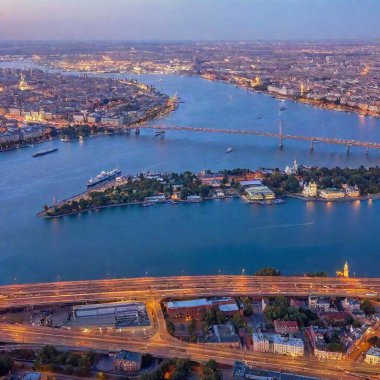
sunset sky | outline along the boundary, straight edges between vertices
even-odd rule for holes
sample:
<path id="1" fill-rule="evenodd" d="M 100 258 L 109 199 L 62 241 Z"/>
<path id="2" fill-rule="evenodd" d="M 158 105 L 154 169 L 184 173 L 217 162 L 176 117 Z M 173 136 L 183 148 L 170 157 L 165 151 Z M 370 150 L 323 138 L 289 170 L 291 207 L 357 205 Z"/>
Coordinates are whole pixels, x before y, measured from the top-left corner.
<path id="1" fill-rule="evenodd" d="M 96 39 L 143 40 L 180 40 L 293 39 L 367 39 L 380 38 L 380 0 L 375 0 L 0 0 L 0 39 L 5 40 L 10 39 L 61 40 L 71 39 L 92 40 Z"/>

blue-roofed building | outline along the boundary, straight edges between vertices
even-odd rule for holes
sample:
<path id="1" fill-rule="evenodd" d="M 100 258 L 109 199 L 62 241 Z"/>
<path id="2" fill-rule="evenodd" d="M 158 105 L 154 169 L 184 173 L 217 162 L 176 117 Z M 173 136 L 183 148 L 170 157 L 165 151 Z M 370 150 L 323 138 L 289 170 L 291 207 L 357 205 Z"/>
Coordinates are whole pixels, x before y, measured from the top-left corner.
<path id="1" fill-rule="evenodd" d="M 121 351 L 115 355 L 113 364 L 115 369 L 119 371 L 126 372 L 130 373 L 139 371 L 141 369 L 142 359 L 142 354 L 128 351 L 121 350 L 123 351 Z"/>

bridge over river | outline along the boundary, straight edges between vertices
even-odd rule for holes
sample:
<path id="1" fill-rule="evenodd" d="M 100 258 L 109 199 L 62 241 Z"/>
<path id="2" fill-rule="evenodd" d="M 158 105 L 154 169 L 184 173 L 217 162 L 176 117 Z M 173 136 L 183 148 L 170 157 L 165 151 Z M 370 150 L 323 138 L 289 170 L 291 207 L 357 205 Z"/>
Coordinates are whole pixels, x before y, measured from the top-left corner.
<path id="1" fill-rule="evenodd" d="M 353 140 L 334 138 L 312 136 L 308 136 L 285 134 L 282 133 L 282 129 L 280 126 L 280 130 L 278 133 L 252 130 L 230 129 L 210 128 L 183 126 L 167 125 L 153 125 L 147 124 L 136 127 L 125 127 L 126 132 L 134 129 L 138 134 L 140 129 L 152 129 L 156 130 L 156 135 L 164 135 L 166 131 L 186 131 L 191 132 L 212 133 L 227 134 L 244 135 L 274 138 L 279 140 L 279 147 L 282 148 L 284 140 L 297 140 L 310 142 L 310 148 L 312 151 L 314 147 L 314 143 L 322 143 L 340 145 L 345 145 L 348 153 L 351 146 L 352 147 L 362 147 L 366 148 L 366 152 L 368 155 L 369 149 L 380 149 L 380 142 L 376 142 Z"/>

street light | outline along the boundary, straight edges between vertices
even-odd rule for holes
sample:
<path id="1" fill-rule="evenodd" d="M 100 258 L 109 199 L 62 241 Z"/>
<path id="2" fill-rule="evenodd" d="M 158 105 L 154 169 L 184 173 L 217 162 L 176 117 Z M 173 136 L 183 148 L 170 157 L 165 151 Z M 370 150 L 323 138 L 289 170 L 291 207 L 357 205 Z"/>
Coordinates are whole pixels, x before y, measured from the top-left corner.
<path id="1" fill-rule="evenodd" d="M 242 275 L 246 274 L 245 273 L 245 269 L 242 269 Z"/>

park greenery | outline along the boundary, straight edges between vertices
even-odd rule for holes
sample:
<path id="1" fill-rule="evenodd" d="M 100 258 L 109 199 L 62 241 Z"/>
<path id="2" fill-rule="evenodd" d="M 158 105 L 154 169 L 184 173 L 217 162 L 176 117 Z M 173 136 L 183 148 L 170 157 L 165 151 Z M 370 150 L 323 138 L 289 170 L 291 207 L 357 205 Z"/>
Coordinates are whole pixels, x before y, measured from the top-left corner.
<path id="1" fill-rule="evenodd" d="M 175 326 L 173 322 L 169 320 L 166 320 L 167 330 L 170 335 L 175 336 Z"/>
<path id="2" fill-rule="evenodd" d="M 203 365 L 202 368 L 201 380 L 221 380 L 222 376 L 220 372 L 217 368 L 217 363 L 215 360 L 211 359 Z"/>
<path id="3" fill-rule="evenodd" d="M 69 200 L 53 207 L 44 206 L 44 212 L 46 216 L 60 216 L 105 206 L 124 204 L 139 204 L 144 202 L 145 198 L 157 195 L 164 195 L 168 200 L 175 192 L 179 199 L 184 200 L 191 195 L 197 195 L 204 199 L 210 198 L 212 194 L 212 186 L 203 184 L 199 176 L 189 171 L 181 173 L 168 173 L 160 174 L 161 178 L 156 178 L 142 174 L 135 177 L 130 177 L 121 183 L 113 183 L 108 186 L 91 189 L 84 195 L 74 200 Z M 302 183 L 316 182 L 319 188 L 326 188 L 333 187 L 340 188 L 343 184 L 357 186 L 362 195 L 375 194 L 380 193 L 380 167 L 364 168 L 363 166 L 354 169 L 348 168 L 308 168 L 301 166 L 296 174 L 286 174 L 278 169 L 262 171 L 261 174 L 263 183 L 275 192 L 277 196 L 300 193 L 302 189 Z M 237 179 L 253 173 L 251 170 L 238 168 L 230 170 L 221 171 L 222 179 L 219 185 L 222 189 L 228 187 L 241 194 L 245 191 Z M 71 136 L 75 135 L 86 136 L 91 132 L 87 125 L 66 127 L 61 133 Z M 210 170 L 205 173 L 211 174 Z"/>
<path id="4" fill-rule="evenodd" d="M 327 272 L 322 271 L 320 272 L 309 272 L 305 273 L 305 276 L 308 277 L 327 277 Z"/>
<path id="5" fill-rule="evenodd" d="M 96 356 L 93 352 L 84 352 L 80 353 L 74 352 L 61 352 L 52 346 L 44 346 L 37 354 L 35 359 L 34 366 L 37 371 L 60 372 L 66 375 L 82 376 L 87 376 L 90 372 L 92 366 L 95 360 Z"/>
<path id="6" fill-rule="evenodd" d="M 362 311 L 364 312 L 367 317 L 373 315 L 375 312 L 375 308 L 371 301 L 367 299 L 366 299 L 362 301 L 361 306 Z"/>
<path id="7" fill-rule="evenodd" d="M 130 177 L 122 183 L 118 184 L 117 183 L 105 188 L 89 190 L 88 194 L 83 196 L 77 200 L 68 201 L 56 206 L 49 207 L 45 204 L 44 211 L 47 216 L 59 216 L 104 206 L 122 204 L 139 204 L 144 202 L 145 198 L 160 194 L 162 194 L 167 198 L 171 197 L 175 189 L 180 189 L 180 199 L 185 200 L 188 195 L 198 195 L 205 199 L 209 195 L 210 187 L 203 185 L 196 175 L 190 172 L 186 172 L 179 174 L 175 173 L 167 174 L 162 174 L 162 179 L 156 178 L 148 178 L 142 174 L 134 178 Z"/>
<path id="8" fill-rule="evenodd" d="M 265 307 L 264 312 L 265 315 L 268 320 L 273 321 L 277 319 L 281 320 L 290 321 L 296 321 L 300 327 L 306 327 L 312 325 L 320 325 L 321 323 L 316 313 L 308 309 L 300 307 L 294 307 L 290 306 L 290 302 L 286 297 L 282 296 L 278 296 L 270 300 L 270 304 Z"/>
<path id="9" fill-rule="evenodd" d="M 333 352 L 340 352 L 344 353 L 346 351 L 344 345 L 341 343 L 338 331 L 334 331 L 331 335 L 332 336 L 325 335 L 324 338 L 326 345 L 327 350 Z"/>
<path id="10" fill-rule="evenodd" d="M 255 274 L 257 276 L 281 276 L 281 272 L 278 270 L 274 268 L 270 267 L 265 267 L 263 268 L 258 270 Z"/>
<path id="11" fill-rule="evenodd" d="M 300 180 L 305 183 L 313 181 L 317 184 L 318 188 L 332 188 L 330 187 L 340 188 L 344 184 L 352 186 L 357 186 L 362 195 L 372 194 L 376 194 L 380 193 L 380 167 L 374 167 L 366 168 L 363 166 L 356 168 L 343 168 L 337 167 L 333 168 L 321 167 L 306 168 L 301 166 L 296 174 L 286 174 L 276 169 L 272 172 L 265 175 L 263 183 L 275 191 L 276 195 L 283 195 L 289 193 L 297 193 L 301 192 Z"/>
<path id="12" fill-rule="evenodd" d="M 371 336 L 373 337 L 368 338 L 367 342 L 372 346 L 375 347 L 380 348 L 380 337 L 376 336 Z"/>
<path id="13" fill-rule="evenodd" d="M 12 358 L 7 354 L 5 353 L 0 353 L 0 376 L 3 376 L 9 373 L 14 367 L 14 362 Z"/>
<path id="14" fill-rule="evenodd" d="M 166 360 L 162 361 L 157 368 L 153 371 L 144 374 L 139 378 L 142 380 L 159 380 L 163 379 L 178 380 L 182 380 L 186 378 L 189 374 L 191 367 L 193 363 L 189 359 L 185 359 L 173 358 L 175 359 Z"/>

